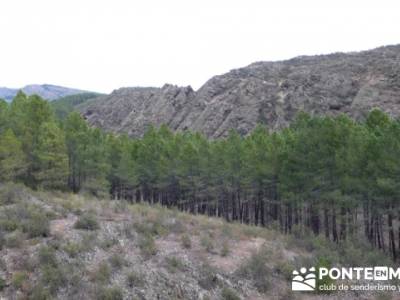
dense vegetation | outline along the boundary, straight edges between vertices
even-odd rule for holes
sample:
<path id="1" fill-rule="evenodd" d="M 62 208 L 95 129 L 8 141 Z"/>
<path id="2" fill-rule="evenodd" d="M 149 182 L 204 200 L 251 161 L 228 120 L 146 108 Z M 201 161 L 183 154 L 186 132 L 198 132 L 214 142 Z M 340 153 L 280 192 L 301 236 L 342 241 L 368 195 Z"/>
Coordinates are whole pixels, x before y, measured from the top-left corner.
<path id="1" fill-rule="evenodd" d="M 90 127 L 77 113 L 72 113 L 63 121 L 57 120 L 49 103 L 36 96 L 28 96 L 20 92 L 9 106 L 5 101 L 0 103 L 0 177 L 2 181 L 20 181 L 33 188 L 70 190 L 95 194 L 110 194 L 112 198 L 140 202 L 159 203 L 166 206 L 175 206 L 190 212 L 221 216 L 228 220 L 266 226 L 275 226 L 286 233 L 311 231 L 316 235 L 320 234 L 337 243 L 363 236 L 373 246 L 391 254 L 396 261 L 399 253 L 400 238 L 399 218 L 400 134 L 400 121 L 391 119 L 381 111 L 373 110 L 363 122 L 356 122 L 343 115 L 336 117 L 311 117 L 302 113 L 288 129 L 271 133 L 261 126 L 257 128 L 247 137 L 242 137 L 233 130 L 226 139 L 209 140 L 200 134 L 190 132 L 172 133 L 165 125 L 158 129 L 150 128 L 142 139 L 132 139 L 126 136 L 115 136 Z"/>
<path id="2" fill-rule="evenodd" d="M 51 102 L 51 105 L 57 117 L 62 120 L 66 118 L 69 114 L 75 110 L 77 106 L 81 106 L 88 102 L 88 101 L 97 97 L 101 95 L 97 93 L 87 92 L 89 93 L 84 93 L 73 95 L 63 97 L 58 99 Z"/>

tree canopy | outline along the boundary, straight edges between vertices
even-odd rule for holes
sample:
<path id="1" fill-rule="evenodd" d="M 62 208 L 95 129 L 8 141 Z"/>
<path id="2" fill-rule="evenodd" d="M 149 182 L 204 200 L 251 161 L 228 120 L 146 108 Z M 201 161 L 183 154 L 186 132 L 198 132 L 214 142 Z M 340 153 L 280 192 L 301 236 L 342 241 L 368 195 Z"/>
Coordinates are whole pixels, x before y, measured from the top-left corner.
<path id="1" fill-rule="evenodd" d="M 78 113 L 73 112 L 61 120 L 57 119 L 49 103 L 36 96 L 27 96 L 20 92 L 10 105 L 0 100 L 0 179 L 20 181 L 33 188 L 68 189 L 74 192 L 87 192 L 96 195 L 137 202 L 144 201 L 169 206 L 175 206 L 182 210 L 223 217 L 229 220 L 264 226 L 274 226 L 287 233 L 297 230 L 308 230 L 339 243 L 362 233 L 373 246 L 389 252 L 397 260 L 400 243 L 400 228 L 394 229 L 395 224 L 399 224 L 400 132 L 400 123 L 379 110 L 372 110 L 363 121 L 357 122 L 344 115 L 334 116 L 311 116 L 301 112 L 289 128 L 271 132 L 259 124 L 248 136 L 243 136 L 232 130 L 226 138 L 211 140 L 198 133 L 186 132 L 171 132 L 166 125 L 159 128 L 150 127 L 142 138 L 130 138 L 125 135 L 108 134 L 89 126 Z"/>

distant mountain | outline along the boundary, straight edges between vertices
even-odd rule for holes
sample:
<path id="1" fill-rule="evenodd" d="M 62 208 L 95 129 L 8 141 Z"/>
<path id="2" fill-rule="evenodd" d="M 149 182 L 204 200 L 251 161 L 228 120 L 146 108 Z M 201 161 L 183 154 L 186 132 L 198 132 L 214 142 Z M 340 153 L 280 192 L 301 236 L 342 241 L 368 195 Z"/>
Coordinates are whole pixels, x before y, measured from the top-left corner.
<path id="1" fill-rule="evenodd" d="M 13 98 L 16 94 L 18 90 L 17 89 L 13 89 L 2 87 L 0 87 L 0 99 L 4 99 L 8 101 L 12 100 Z"/>
<path id="2" fill-rule="evenodd" d="M 214 138 L 226 136 L 230 129 L 235 129 L 244 135 L 248 133 L 259 123 L 265 124 L 271 129 L 275 130 L 289 125 L 299 111 L 304 111 L 314 115 L 335 115 L 344 113 L 354 118 L 361 118 L 371 109 L 377 107 L 394 116 L 400 117 L 400 45 L 377 48 L 373 50 L 350 53 L 338 53 L 314 56 L 303 56 L 284 61 L 270 62 L 257 62 L 243 68 L 233 70 L 225 74 L 213 77 L 195 92 L 191 87 L 180 87 L 169 85 L 159 88 L 123 88 L 115 91 L 109 95 L 99 97 L 92 101 L 81 111 L 90 124 L 114 132 L 125 132 L 132 136 L 141 136 L 150 125 L 166 124 L 173 130 L 183 131 L 187 129 L 203 133 Z"/>
<path id="3" fill-rule="evenodd" d="M 28 85 L 20 89 L 16 89 L 4 88 L 0 87 L 0 97 L 8 101 L 11 101 L 17 93 L 20 90 L 29 95 L 36 94 L 47 100 L 54 100 L 63 97 L 71 95 L 79 94 L 87 92 L 82 90 L 53 85 L 47 84 L 40 85 L 34 84 L 32 85 Z"/>

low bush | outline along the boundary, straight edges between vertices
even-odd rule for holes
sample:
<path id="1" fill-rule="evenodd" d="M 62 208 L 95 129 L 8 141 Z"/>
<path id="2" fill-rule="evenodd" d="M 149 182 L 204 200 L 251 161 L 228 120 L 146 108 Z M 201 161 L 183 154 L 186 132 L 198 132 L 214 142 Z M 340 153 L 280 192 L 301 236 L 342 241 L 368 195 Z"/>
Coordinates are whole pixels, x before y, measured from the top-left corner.
<path id="1" fill-rule="evenodd" d="M 96 217 L 93 213 L 86 213 L 82 215 L 81 215 L 77 221 L 76 222 L 74 226 L 76 229 L 91 230 L 95 230 L 99 229 L 99 224 Z"/>
<path id="2" fill-rule="evenodd" d="M 293 270 L 298 269 L 294 265 L 293 263 L 289 262 L 286 260 L 280 260 L 279 262 L 278 260 L 275 266 L 275 271 L 279 274 L 283 276 L 286 280 L 291 280 Z"/>
<path id="3" fill-rule="evenodd" d="M 155 243 L 154 238 L 150 235 L 145 235 L 147 236 L 142 236 L 140 240 L 139 241 L 139 247 L 143 256 L 147 259 L 151 257 L 152 256 L 157 254 L 158 250 Z"/>
<path id="4" fill-rule="evenodd" d="M 148 235 L 155 236 L 160 236 L 164 235 L 168 233 L 168 229 L 167 227 L 163 225 L 162 220 L 157 218 L 158 219 L 153 220 L 149 220 L 137 222 L 133 224 L 133 226 L 137 232 L 143 235 L 150 236 Z"/>
<path id="5" fill-rule="evenodd" d="M 0 205 L 8 205 L 16 203 L 23 199 L 26 195 L 26 189 L 23 185 L 12 183 L 8 183 L 6 184 L 0 188 Z"/>
<path id="6" fill-rule="evenodd" d="M 23 232 L 27 233 L 27 234 L 29 238 L 42 237 L 46 237 L 50 235 L 50 228 L 49 221 L 46 215 L 42 213 L 37 212 L 33 212 L 35 213 L 32 213 L 31 217 L 24 222 L 22 226 Z"/>
<path id="7" fill-rule="evenodd" d="M 91 246 L 87 244 L 82 242 L 67 242 L 62 248 L 71 258 L 75 258 L 79 256 L 79 254 L 83 253 L 88 251 L 90 247 Z"/>
<path id="8" fill-rule="evenodd" d="M 119 244 L 119 241 L 117 237 L 106 237 L 102 242 L 101 240 L 100 247 L 105 250 L 106 250 L 114 246 Z"/>
<path id="9" fill-rule="evenodd" d="M 18 230 L 6 235 L 4 238 L 4 242 L 6 247 L 11 248 L 20 248 L 22 245 L 25 239 L 25 238 L 24 234 L 20 231 L 18 231 Z"/>
<path id="10" fill-rule="evenodd" d="M 58 266 L 49 265 L 45 265 L 43 266 L 42 267 L 42 283 L 48 286 L 49 290 L 52 295 L 55 295 L 59 288 L 65 285 L 66 279 L 66 273 L 62 267 L 57 265 Z"/>
<path id="11" fill-rule="evenodd" d="M 123 293 L 120 287 L 112 287 L 110 288 L 101 288 L 98 290 L 97 297 L 98 300 L 123 300 Z"/>
<path id="12" fill-rule="evenodd" d="M 222 247 L 220 255 L 223 257 L 224 257 L 228 256 L 230 252 L 230 248 L 229 243 L 227 240 L 224 240 L 222 244 Z"/>
<path id="13" fill-rule="evenodd" d="M 183 234 L 181 237 L 181 244 L 183 248 L 190 249 L 192 245 L 191 243 L 191 239 L 189 235 L 187 234 Z"/>
<path id="14" fill-rule="evenodd" d="M 107 262 L 104 262 L 100 263 L 97 269 L 93 275 L 93 280 L 100 283 L 104 284 L 108 282 L 110 279 L 111 274 L 111 270 Z"/>
<path id="15" fill-rule="evenodd" d="M 2 291 L 6 286 L 6 282 L 1 276 L 0 278 L 0 291 Z"/>
<path id="16" fill-rule="evenodd" d="M 28 205 L 20 203 L 12 207 L 5 209 L 0 216 L 0 230 L 11 232 L 18 229 L 22 231 L 27 234 L 28 238 L 43 237 L 49 236 L 50 231 L 49 224 L 49 217 L 44 213 L 40 207 L 33 205 Z"/>
<path id="17" fill-rule="evenodd" d="M 132 272 L 127 275 L 127 279 L 126 279 L 128 287 L 132 288 L 133 287 L 140 287 L 144 286 L 145 281 L 144 283 L 143 275 L 136 272 Z"/>
<path id="18" fill-rule="evenodd" d="M 113 269 L 119 270 L 120 269 L 125 265 L 126 265 L 127 261 L 121 255 L 117 254 L 114 254 L 109 257 L 109 261 Z"/>
<path id="19" fill-rule="evenodd" d="M 170 257 L 166 257 L 165 262 L 166 260 L 167 265 L 167 269 L 172 273 L 176 272 L 178 270 L 183 270 L 185 266 L 183 262 L 178 258 L 174 256 Z"/>
<path id="20" fill-rule="evenodd" d="M 204 263 L 201 268 L 200 273 L 200 277 L 198 281 L 199 285 L 203 288 L 207 290 L 210 290 L 216 287 L 218 282 L 215 270 L 208 264 Z"/>
<path id="21" fill-rule="evenodd" d="M 118 200 L 116 201 L 112 201 L 113 205 L 113 209 L 115 213 L 123 213 L 128 211 L 128 202 L 124 200 Z"/>
<path id="22" fill-rule="evenodd" d="M 171 232 L 178 234 L 184 233 L 186 231 L 186 227 L 184 223 L 180 220 L 175 218 L 171 219 L 170 218 L 170 222 L 168 224 L 168 231 Z"/>
<path id="23" fill-rule="evenodd" d="M 317 289 L 318 293 L 322 293 L 325 294 L 330 293 L 333 291 L 324 290 L 320 290 L 318 287 L 322 285 L 326 285 L 328 286 L 335 282 L 335 281 L 328 276 L 325 276 L 325 277 L 321 279 L 318 276 L 317 279 L 317 283 L 316 281 L 317 287 Z M 326 258 L 319 258 L 317 262 L 316 267 L 316 269 L 318 274 L 320 268 L 328 268 L 328 269 L 332 267 L 331 262 Z"/>
<path id="24" fill-rule="evenodd" d="M 212 252 L 214 249 L 214 243 L 212 239 L 208 236 L 206 236 L 204 235 L 201 239 L 201 244 L 207 251 L 208 252 Z"/>
<path id="25" fill-rule="evenodd" d="M 269 276 L 270 272 L 269 268 L 267 266 L 268 257 L 268 253 L 266 249 L 262 248 L 257 252 L 253 253 L 249 259 L 243 263 L 241 267 L 238 269 L 237 274 L 253 281 L 255 286 L 259 292 L 264 293 L 269 290 L 269 284 L 270 280 Z"/>
<path id="26" fill-rule="evenodd" d="M 225 287 L 224 287 L 221 292 L 221 296 L 223 300 L 241 300 L 241 299 L 237 293 L 233 290 L 229 288 Z"/>
<path id="27" fill-rule="evenodd" d="M 16 289 L 21 289 L 26 282 L 27 282 L 28 278 L 28 274 L 25 272 L 17 272 L 13 274 L 12 281 L 12 286 Z"/>
<path id="28" fill-rule="evenodd" d="M 42 266 L 48 266 L 57 267 L 58 263 L 54 248 L 45 245 L 40 248 L 38 253 L 39 261 Z"/>
<path id="29" fill-rule="evenodd" d="M 18 229 L 19 224 L 18 220 L 14 219 L 8 219 L 7 217 L 3 217 L 5 218 L 0 219 L 0 230 L 10 232 L 14 231 Z"/>
<path id="30" fill-rule="evenodd" d="M 45 285 L 41 284 L 36 284 L 30 292 L 29 294 L 29 298 L 27 299 L 34 300 L 51 300 L 52 298 L 50 293 L 48 289 L 43 286 Z"/>

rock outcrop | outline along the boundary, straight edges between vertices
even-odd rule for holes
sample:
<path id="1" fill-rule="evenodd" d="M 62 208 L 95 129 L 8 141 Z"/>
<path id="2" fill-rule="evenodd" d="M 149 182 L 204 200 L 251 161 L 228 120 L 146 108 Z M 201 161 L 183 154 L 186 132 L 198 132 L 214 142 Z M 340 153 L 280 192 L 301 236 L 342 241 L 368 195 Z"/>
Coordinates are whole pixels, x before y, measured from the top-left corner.
<path id="1" fill-rule="evenodd" d="M 259 123 L 263 123 L 273 130 L 287 126 L 299 111 L 305 111 L 314 114 L 322 114 L 335 115 L 343 112 L 355 118 L 362 118 L 371 108 L 378 107 L 394 116 L 400 116 L 400 44 L 356 53 L 340 53 L 316 56 L 304 56 L 277 62 L 257 62 L 243 68 L 233 70 L 225 74 L 213 77 L 197 91 L 193 91 L 191 87 L 180 87 L 169 85 L 159 88 L 125 88 L 117 90 L 107 96 L 100 97 L 82 110 L 83 114 L 91 124 L 113 132 L 125 132 L 132 136 L 141 136 L 149 125 L 167 124 L 172 130 L 189 130 L 201 132 L 212 138 L 226 136 L 231 127 L 246 135 Z"/>

